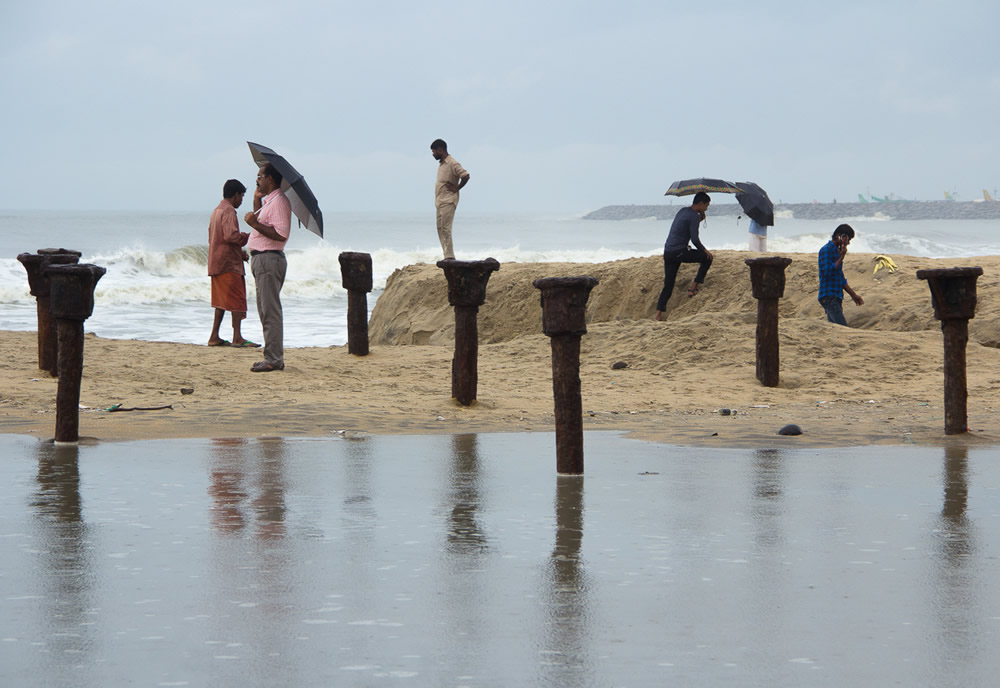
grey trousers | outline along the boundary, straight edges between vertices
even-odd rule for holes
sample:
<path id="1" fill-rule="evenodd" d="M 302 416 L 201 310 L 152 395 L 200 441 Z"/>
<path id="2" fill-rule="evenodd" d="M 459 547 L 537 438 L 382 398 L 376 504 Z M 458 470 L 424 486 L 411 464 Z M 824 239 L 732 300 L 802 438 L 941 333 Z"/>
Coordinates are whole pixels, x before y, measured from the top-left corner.
<path id="1" fill-rule="evenodd" d="M 272 364 L 283 364 L 283 314 L 280 294 L 286 275 L 287 262 L 283 253 L 260 253 L 252 257 L 251 268 L 256 284 L 256 299 L 258 315 L 263 329 L 264 345 L 263 350 L 264 360 Z"/>

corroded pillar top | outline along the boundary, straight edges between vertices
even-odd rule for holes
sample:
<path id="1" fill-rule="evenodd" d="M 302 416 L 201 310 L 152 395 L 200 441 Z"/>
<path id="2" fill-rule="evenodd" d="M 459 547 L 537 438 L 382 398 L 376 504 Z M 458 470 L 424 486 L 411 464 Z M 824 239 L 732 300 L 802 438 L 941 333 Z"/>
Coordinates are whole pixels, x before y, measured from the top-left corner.
<path id="1" fill-rule="evenodd" d="M 349 252 L 343 252 L 338 255 L 341 268 L 343 288 L 352 291 L 372 292 L 373 287 L 372 264 L 372 257 L 369 253 Z"/>
<path id="2" fill-rule="evenodd" d="M 930 288 L 935 317 L 939 320 L 967 320 L 974 317 L 977 300 L 977 278 L 983 274 L 982 267 L 960 267 L 956 268 L 917 270 L 916 275 L 918 279 L 927 280 Z"/>
<path id="3" fill-rule="evenodd" d="M 49 265 L 46 270 L 51 284 L 51 308 L 53 316 L 58 319 L 77 320 L 83 321 L 91 316 L 94 306 L 94 292 L 97 282 L 106 272 L 106 268 L 90 264 L 72 264 L 68 265 Z"/>
<path id="4" fill-rule="evenodd" d="M 49 265 L 60 264 L 76 264 L 82 254 L 78 251 L 74 251 L 66 249 L 40 249 L 36 254 L 24 253 L 17 255 L 17 260 L 22 263 L 28 275 L 29 287 L 31 295 L 36 297 L 48 297 L 50 290 L 49 278 L 45 270 Z"/>
<path id="5" fill-rule="evenodd" d="M 571 334 L 581 335 L 586 333 L 586 306 L 591 290 L 600 282 L 597 278 L 586 276 L 558 277 L 535 279 L 532 284 L 541 291 L 543 331 L 548 336 Z"/>
<path id="6" fill-rule="evenodd" d="M 479 306 L 485 303 L 487 286 L 491 273 L 500 269 L 500 264 L 495 258 L 488 258 L 481 261 L 460 261 L 448 259 L 437 262 L 437 266 L 444 271 L 448 284 L 448 294 L 449 304 L 453 306 Z"/>
<path id="7" fill-rule="evenodd" d="M 750 267 L 752 291 L 753 297 L 757 299 L 778 299 L 783 297 L 785 282 L 785 270 L 792 261 L 791 257 L 769 256 L 768 257 L 745 259 L 744 263 Z"/>
<path id="8" fill-rule="evenodd" d="M 44 248 L 36 250 L 39 255 L 49 255 L 47 256 L 58 255 L 74 256 L 78 259 L 83 255 L 80 251 L 62 248 Z M 75 262 L 66 260 L 65 263 Z"/>

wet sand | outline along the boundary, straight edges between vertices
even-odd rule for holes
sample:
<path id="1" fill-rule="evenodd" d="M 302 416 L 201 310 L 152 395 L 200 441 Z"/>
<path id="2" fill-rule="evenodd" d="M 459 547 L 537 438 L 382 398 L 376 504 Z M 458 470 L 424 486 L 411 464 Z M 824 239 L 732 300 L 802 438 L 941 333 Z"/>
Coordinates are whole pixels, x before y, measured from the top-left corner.
<path id="1" fill-rule="evenodd" d="M 394 685 L 527 686 L 767 685 L 771 686 L 992 685 L 999 670 L 1000 586 L 994 568 L 1000 549 L 1000 457 L 996 449 L 897 447 L 796 450 L 726 450 L 669 446 L 588 432 L 586 477 L 556 477 L 552 434 L 507 433 L 310 440 L 169 440 L 58 447 L 23 436 L 0 435 L 0 533 L 6 554 L 0 560 L 0 677 L 10 686 Z"/>

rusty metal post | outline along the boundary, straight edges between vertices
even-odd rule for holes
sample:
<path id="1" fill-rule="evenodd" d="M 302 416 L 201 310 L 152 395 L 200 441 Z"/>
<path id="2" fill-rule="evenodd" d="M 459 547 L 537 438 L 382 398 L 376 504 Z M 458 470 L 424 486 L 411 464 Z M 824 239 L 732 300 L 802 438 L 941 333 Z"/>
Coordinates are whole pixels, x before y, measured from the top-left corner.
<path id="1" fill-rule="evenodd" d="M 53 264 L 76 264 L 82 254 L 78 251 L 60 248 L 58 249 L 39 249 L 37 254 L 22 253 L 16 257 L 25 268 L 28 275 L 30 294 L 36 298 L 38 358 L 39 369 L 47 371 L 52 377 L 58 376 L 57 359 L 57 336 L 55 319 L 50 316 L 50 285 L 46 270 L 47 266 Z"/>
<path id="2" fill-rule="evenodd" d="M 758 308 L 756 334 L 756 377 L 765 386 L 778 387 L 780 370 L 779 353 L 778 320 L 779 313 L 778 300 L 783 297 L 785 282 L 785 270 L 792 260 L 784 257 L 773 256 L 744 260 L 750 269 L 752 292 L 753 297 L 758 300 Z"/>
<path id="3" fill-rule="evenodd" d="M 968 339 L 968 320 L 974 317 L 977 300 L 977 279 L 984 273 L 980 266 L 959 268 L 917 270 L 916 278 L 927 280 L 931 293 L 935 317 L 941 321 L 944 344 L 944 384 L 945 434 L 960 434 L 968 431 L 967 405 L 967 380 L 966 351 Z"/>
<path id="4" fill-rule="evenodd" d="M 79 441 L 79 405 L 83 365 L 84 332 L 83 322 L 92 315 L 94 304 L 94 290 L 98 281 L 106 272 L 105 268 L 90 264 L 50 265 L 47 270 L 51 286 L 51 304 L 52 314 L 57 322 L 59 343 L 58 354 L 59 378 L 57 392 L 57 408 L 55 438 L 56 443 L 73 443 Z"/>
<path id="5" fill-rule="evenodd" d="M 580 375 L 580 344 L 582 335 L 586 333 L 586 305 L 591 291 L 599 282 L 595 277 L 546 278 L 534 280 L 533 285 L 541 291 L 543 331 L 551 339 L 557 463 L 557 474 L 582 474 L 584 469 L 582 404 Z"/>
<path id="6" fill-rule="evenodd" d="M 477 397 L 478 373 L 478 328 L 477 319 L 478 309 L 485 301 L 487 284 L 491 273 L 500 269 L 500 263 L 492 257 L 482 261 L 460 261 L 448 259 L 437 262 L 437 266 L 444 271 L 448 284 L 448 299 L 455 312 L 455 353 L 452 363 L 452 395 L 461 405 L 469 406 Z"/>
<path id="7" fill-rule="evenodd" d="M 351 355 L 364 356 L 369 353 L 367 294 L 373 290 L 372 259 L 371 254 L 354 252 L 342 252 L 339 256 L 343 286 L 348 292 L 347 326 L 348 330 L 348 350 Z"/>

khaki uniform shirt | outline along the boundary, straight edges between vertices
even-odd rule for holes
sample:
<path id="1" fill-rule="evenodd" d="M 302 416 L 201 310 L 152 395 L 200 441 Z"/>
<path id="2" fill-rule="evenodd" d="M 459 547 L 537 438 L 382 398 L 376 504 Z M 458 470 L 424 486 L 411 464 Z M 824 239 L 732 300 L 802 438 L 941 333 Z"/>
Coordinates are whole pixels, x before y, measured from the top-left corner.
<path id="1" fill-rule="evenodd" d="M 457 186 L 462 178 L 469 173 L 450 154 L 439 162 L 439 168 L 435 185 L 435 207 L 439 208 L 444 205 L 457 205 L 460 193 L 447 190 L 446 183 L 451 182 Z"/>

